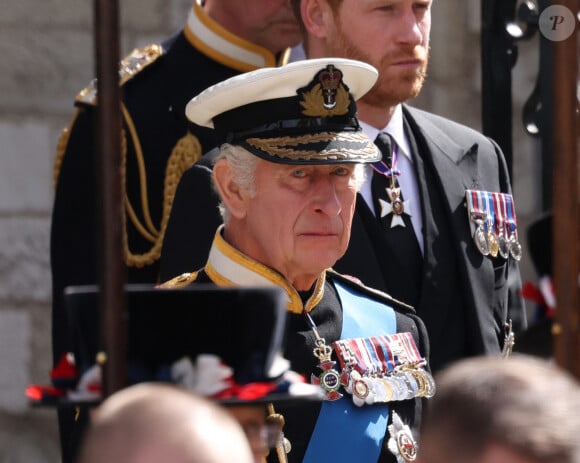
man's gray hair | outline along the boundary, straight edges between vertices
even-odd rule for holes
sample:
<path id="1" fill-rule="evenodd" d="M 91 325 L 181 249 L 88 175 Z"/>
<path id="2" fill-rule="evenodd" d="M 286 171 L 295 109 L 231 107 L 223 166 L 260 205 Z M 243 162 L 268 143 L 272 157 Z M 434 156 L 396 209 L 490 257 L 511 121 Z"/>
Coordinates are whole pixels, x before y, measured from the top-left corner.
<path id="1" fill-rule="evenodd" d="M 226 159 L 230 165 L 233 173 L 233 181 L 242 189 L 246 190 L 252 197 L 256 194 L 255 185 L 255 172 L 260 158 L 256 156 L 241 146 L 228 144 L 226 143 L 221 146 L 216 162 L 221 159 Z M 354 178 L 357 192 L 363 184 L 365 177 L 365 170 L 363 164 L 356 164 L 354 172 Z M 227 224 L 231 218 L 231 214 L 224 202 L 220 199 L 218 207 L 224 223 Z M 213 187 L 219 195 L 214 180 Z"/>
<path id="2" fill-rule="evenodd" d="M 219 155 L 216 160 L 225 159 L 227 160 L 233 173 L 233 180 L 240 188 L 245 190 L 253 197 L 255 194 L 255 173 L 259 158 L 241 146 L 228 144 L 226 143 L 221 146 Z M 218 207 L 224 223 L 227 224 L 231 218 L 231 214 L 224 202 L 220 199 Z M 214 190 L 218 193 L 214 180 L 213 184 Z"/>

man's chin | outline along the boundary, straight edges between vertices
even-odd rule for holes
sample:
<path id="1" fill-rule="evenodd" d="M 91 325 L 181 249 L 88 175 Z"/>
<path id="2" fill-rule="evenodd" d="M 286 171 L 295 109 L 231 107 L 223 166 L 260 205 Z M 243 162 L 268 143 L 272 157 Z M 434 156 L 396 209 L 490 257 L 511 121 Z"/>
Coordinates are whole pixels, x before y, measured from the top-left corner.
<path id="1" fill-rule="evenodd" d="M 372 106 L 379 106 L 390 107 L 405 102 L 418 96 L 423 86 L 424 79 L 415 77 L 406 79 L 399 79 L 396 85 L 390 84 L 389 79 L 381 77 L 380 85 L 376 84 L 372 90 L 362 97 L 361 101 Z M 391 82 L 396 82 L 393 79 Z"/>
<path id="2" fill-rule="evenodd" d="M 318 274 L 327 269 L 333 267 L 343 254 L 344 253 L 338 254 L 337 253 L 327 254 L 314 253 L 309 257 L 308 262 L 305 262 L 305 268 L 309 268 L 313 274 Z"/>
<path id="3" fill-rule="evenodd" d="M 269 35 L 267 41 L 268 44 L 279 44 L 279 48 L 282 50 L 286 48 L 297 46 L 302 42 L 302 38 L 301 31 L 298 25 L 294 23 L 282 22 L 274 25 L 269 32 Z"/>

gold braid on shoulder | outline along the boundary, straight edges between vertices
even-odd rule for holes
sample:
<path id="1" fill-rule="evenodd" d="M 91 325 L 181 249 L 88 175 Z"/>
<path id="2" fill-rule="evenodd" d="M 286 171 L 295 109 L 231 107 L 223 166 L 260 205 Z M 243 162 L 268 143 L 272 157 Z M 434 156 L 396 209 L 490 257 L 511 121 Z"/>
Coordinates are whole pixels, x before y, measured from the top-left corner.
<path id="1" fill-rule="evenodd" d="M 186 272 L 160 284 L 156 287 L 164 289 L 177 289 L 182 288 L 188 286 L 197 280 L 199 272 Z"/>
<path id="2" fill-rule="evenodd" d="M 147 174 L 142 149 L 135 126 L 129 113 L 124 105 L 121 106 L 123 117 L 126 124 L 134 147 L 138 167 L 141 204 L 141 210 L 143 214 L 143 223 L 139 218 L 126 192 L 127 133 L 123 130 L 122 143 L 122 180 L 123 184 L 125 213 L 123 217 L 123 245 L 125 262 L 127 266 L 141 268 L 152 264 L 160 258 L 163 240 L 178 183 L 183 173 L 201 157 L 202 149 L 199 140 L 189 132 L 176 143 L 166 165 L 161 223 L 159 229 L 155 227 L 151 218 L 147 188 Z M 152 247 L 147 252 L 140 254 L 133 253 L 129 248 L 127 229 L 127 218 L 140 234 L 147 240 L 152 243 Z"/>
<path id="3" fill-rule="evenodd" d="M 142 150 L 136 128 L 126 108 L 122 103 L 121 110 L 135 149 L 139 174 L 141 205 L 144 225 L 139 219 L 126 193 L 126 179 L 127 133 L 123 130 L 121 142 L 122 148 L 122 180 L 123 184 L 125 213 L 123 215 L 123 242 L 125 262 L 128 266 L 139 267 L 150 265 L 159 259 L 164 235 L 178 182 L 184 172 L 200 158 L 202 153 L 200 143 L 194 135 L 188 133 L 178 141 L 173 149 L 166 166 L 161 224 L 159 228 L 155 227 L 151 218 L 147 192 L 146 171 Z M 144 47 L 135 49 L 121 61 L 119 71 L 119 84 L 122 85 L 134 77 L 141 71 L 152 64 L 165 53 L 162 46 L 157 44 L 152 44 Z M 71 131 L 82 109 L 78 106 L 68 126 L 62 130 L 58 140 L 53 170 L 53 186 L 56 190 L 64 157 L 69 140 Z M 126 221 L 127 215 L 133 225 L 142 236 L 152 244 L 151 249 L 144 254 L 135 254 L 130 251 L 128 244 Z M 93 80 L 88 86 L 81 90 L 75 99 L 78 104 L 91 107 L 97 105 L 97 91 L 96 80 Z"/>

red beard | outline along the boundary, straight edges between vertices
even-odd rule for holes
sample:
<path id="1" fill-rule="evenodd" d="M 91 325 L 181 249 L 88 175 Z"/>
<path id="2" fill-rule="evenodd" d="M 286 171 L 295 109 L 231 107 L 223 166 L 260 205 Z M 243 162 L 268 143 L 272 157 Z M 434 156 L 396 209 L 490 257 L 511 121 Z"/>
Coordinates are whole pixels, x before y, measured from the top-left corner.
<path id="1" fill-rule="evenodd" d="M 428 49 L 422 46 L 401 48 L 395 52 L 384 55 L 379 62 L 374 62 L 370 56 L 351 42 L 349 38 L 342 32 L 342 28 L 337 23 L 337 34 L 328 43 L 333 52 L 327 56 L 340 56 L 365 62 L 374 66 L 379 70 L 379 78 L 373 87 L 361 100 L 372 106 L 391 107 L 415 97 L 419 94 L 427 74 L 428 56 Z M 412 69 L 397 69 L 392 64 L 416 59 L 422 63 L 419 67 Z"/>

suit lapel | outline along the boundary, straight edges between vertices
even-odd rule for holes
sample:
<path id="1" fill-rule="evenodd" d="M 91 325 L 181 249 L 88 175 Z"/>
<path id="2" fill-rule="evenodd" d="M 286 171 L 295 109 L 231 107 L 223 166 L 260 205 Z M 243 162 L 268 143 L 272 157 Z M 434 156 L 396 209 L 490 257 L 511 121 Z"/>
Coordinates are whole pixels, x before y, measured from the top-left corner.
<path id="1" fill-rule="evenodd" d="M 478 144 L 465 147 L 459 145 L 429 119 L 422 114 L 405 107 L 405 116 L 414 134 L 419 135 L 424 139 L 428 147 L 437 174 L 445 188 L 444 193 L 451 210 L 455 210 L 465 199 L 465 190 L 469 188 L 476 188 L 479 183 L 479 177 L 477 167 Z"/>

